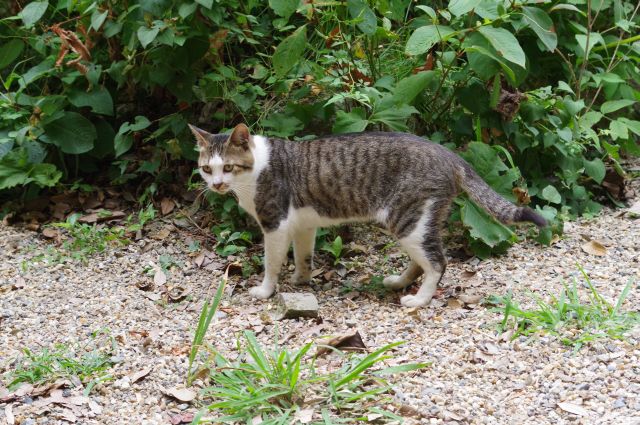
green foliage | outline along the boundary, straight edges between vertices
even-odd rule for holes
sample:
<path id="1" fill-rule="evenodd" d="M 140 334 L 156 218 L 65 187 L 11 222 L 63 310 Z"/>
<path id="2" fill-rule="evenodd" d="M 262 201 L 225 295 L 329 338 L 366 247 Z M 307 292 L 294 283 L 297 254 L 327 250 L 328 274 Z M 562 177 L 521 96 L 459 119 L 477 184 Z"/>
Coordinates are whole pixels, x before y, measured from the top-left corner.
<path id="1" fill-rule="evenodd" d="M 290 0 L 250 1 L 175 0 L 170 2 L 90 0 L 28 2 L 17 16 L 0 19 L 0 80 L 4 89 L 0 95 L 0 188 L 5 196 L 25 195 L 80 177 L 107 176 L 118 185 L 150 174 L 160 184 L 175 178 L 174 161 L 196 159 L 194 144 L 185 123 L 193 121 L 217 132 L 243 121 L 266 135 L 298 139 L 326 133 L 371 130 L 412 131 L 458 151 L 473 150 L 466 158 L 495 189 L 510 196 L 514 188 L 555 223 L 580 215 L 597 213 L 606 168 L 623 173 L 619 158 L 640 153 L 638 108 L 640 71 L 637 1 L 543 3 L 460 0 L 428 5 L 402 1 L 303 2 Z M 473 249 L 481 255 L 501 250 L 515 240 L 512 233 L 500 227 L 488 229 L 492 236 L 478 234 L 479 225 L 498 226 L 489 220 L 471 220 L 466 206 L 464 223 Z M 490 147 L 497 156 L 490 161 L 501 169 L 497 175 L 485 166 L 487 150 L 479 157 L 477 143 Z M 231 231 L 242 217 L 235 206 L 222 213 Z"/>
<path id="2" fill-rule="evenodd" d="M 569 288 L 566 284 L 558 297 L 552 297 L 549 303 L 532 294 L 539 309 L 524 310 L 512 299 L 511 292 L 505 296 L 493 296 L 488 299 L 488 303 L 497 306 L 494 310 L 504 314 L 503 319 L 499 326 L 499 332 L 513 331 L 513 338 L 547 332 L 556 336 L 565 344 L 573 347 L 577 350 L 587 343 L 602 338 L 623 339 L 626 332 L 640 323 L 640 313 L 631 311 L 622 311 L 622 306 L 630 291 L 635 286 L 631 279 L 624 288 L 615 305 L 611 305 L 599 294 L 584 270 L 580 268 L 585 281 L 585 286 L 589 289 L 587 303 L 581 301 L 576 279 Z"/>
<path id="3" fill-rule="evenodd" d="M 320 245 L 320 249 L 331 254 L 334 259 L 334 264 L 338 263 L 343 253 L 343 242 L 341 236 L 336 236 L 331 242 L 325 241 Z"/>
<path id="4" fill-rule="evenodd" d="M 57 344 L 51 349 L 44 348 L 36 353 L 25 347 L 20 357 L 16 359 L 13 369 L 5 375 L 10 389 L 14 389 L 25 383 L 37 385 L 46 382 L 52 382 L 59 378 L 78 377 L 82 382 L 87 383 L 97 375 L 103 375 L 100 379 L 105 380 L 104 372 L 114 364 L 113 358 L 116 345 L 104 332 L 94 332 L 87 344 Z"/>

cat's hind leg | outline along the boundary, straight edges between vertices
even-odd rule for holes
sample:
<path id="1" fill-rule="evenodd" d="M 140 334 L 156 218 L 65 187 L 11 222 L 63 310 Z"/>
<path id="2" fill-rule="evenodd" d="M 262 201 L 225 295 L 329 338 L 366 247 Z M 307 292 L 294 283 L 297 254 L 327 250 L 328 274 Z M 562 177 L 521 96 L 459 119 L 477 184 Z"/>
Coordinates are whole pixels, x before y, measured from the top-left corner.
<path id="1" fill-rule="evenodd" d="M 308 282 L 311 280 L 311 272 L 313 268 L 313 254 L 315 242 L 315 237 L 316 233 L 315 228 L 303 228 L 296 230 L 293 236 L 294 255 L 295 263 L 295 271 L 291 279 L 292 283 L 296 284 Z"/>
<path id="2" fill-rule="evenodd" d="M 411 260 L 406 270 L 400 275 L 391 275 L 384 278 L 383 284 L 386 288 L 394 290 L 402 289 L 410 285 L 423 273 L 422 267 L 415 261 Z"/>
<path id="3" fill-rule="evenodd" d="M 411 231 L 399 240 L 409 256 L 424 272 L 421 285 L 416 295 L 407 295 L 401 298 L 401 304 L 406 307 L 414 307 L 425 306 L 429 304 L 446 269 L 446 259 L 442 247 L 440 233 L 441 224 L 447 212 L 447 201 L 433 202 L 428 201 L 420 217 Z"/>
<path id="4" fill-rule="evenodd" d="M 279 229 L 274 231 L 264 233 L 264 245 L 265 249 L 264 262 L 264 277 L 261 285 L 254 287 L 249 290 L 249 294 L 254 298 L 263 299 L 269 298 L 275 291 L 278 281 L 278 276 L 282 265 L 285 259 L 290 243 L 290 238 L 287 229 Z"/>

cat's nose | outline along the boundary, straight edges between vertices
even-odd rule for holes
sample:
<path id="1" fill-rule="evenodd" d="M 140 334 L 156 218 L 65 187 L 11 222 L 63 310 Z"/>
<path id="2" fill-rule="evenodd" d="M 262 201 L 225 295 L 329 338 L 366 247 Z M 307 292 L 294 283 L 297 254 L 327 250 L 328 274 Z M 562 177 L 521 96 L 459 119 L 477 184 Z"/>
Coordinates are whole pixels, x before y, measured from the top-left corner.
<path id="1" fill-rule="evenodd" d="M 223 187 L 223 183 L 215 183 L 211 185 L 213 186 L 213 188 L 217 190 L 221 189 Z"/>

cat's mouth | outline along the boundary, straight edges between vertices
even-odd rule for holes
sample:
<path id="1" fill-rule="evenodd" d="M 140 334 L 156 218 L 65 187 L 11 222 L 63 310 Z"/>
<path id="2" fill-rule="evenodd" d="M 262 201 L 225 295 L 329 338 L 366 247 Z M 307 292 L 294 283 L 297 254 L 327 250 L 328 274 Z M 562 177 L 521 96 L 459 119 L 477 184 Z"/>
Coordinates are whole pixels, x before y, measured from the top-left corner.
<path id="1" fill-rule="evenodd" d="M 219 194 L 226 194 L 230 189 L 229 185 L 225 184 L 221 184 L 219 185 L 210 185 L 209 188 L 210 190 Z"/>

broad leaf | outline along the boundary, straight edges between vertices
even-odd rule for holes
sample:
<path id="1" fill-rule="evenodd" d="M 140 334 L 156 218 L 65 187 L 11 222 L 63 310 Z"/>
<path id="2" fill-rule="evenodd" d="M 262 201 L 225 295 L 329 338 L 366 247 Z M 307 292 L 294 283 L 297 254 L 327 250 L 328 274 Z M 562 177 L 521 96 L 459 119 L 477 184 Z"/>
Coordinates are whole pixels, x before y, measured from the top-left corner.
<path id="1" fill-rule="evenodd" d="M 562 199 L 560 194 L 554 186 L 550 185 L 548 185 L 542 190 L 541 197 L 546 200 L 552 203 L 559 204 L 561 203 Z"/>
<path id="2" fill-rule="evenodd" d="M 405 48 L 405 52 L 410 55 L 417 55 L 428 52 L 434 44 L 441 41 L 445 41 L 455 33 L 453 29 L 447 26 L 437 25 L 426 25 L 415 30 L 408 40 Z"/>
<path id="3" fill-rule="evenodd" d="M 18 38 L 14 38 L 4 44 L 0 48 L 0 70 L 1 70 L 10 64 L 19 57 L 24 47 L 24 42 Z"/>
<path id="4" fill-rule="evenodd" d="M 40 138 L 45 141 L 59 147 L 62 152 L 70 154 L 80 154 L 90 151 L 93 147 L 97 134 L 94 125 L 87 119 L 80 114 L 75 112 L 65 112 L 61 118 L 51 122 L 44 126 L 44 133 Z"/>
<path id="5" fill-rule="evenodd" d="M 284 77 L 287 73 L 301 58 L 305 48 L 307 40 L 306 30 L 306 26 L 302 26 L 282 41 L 277 47 L 272 58 L 273 66 L 277 77 L 280 78 Z"/>
<path id="6" fill-rule="evenodd" d="M 605 177 L 606 169 L 604 162 L 598 158 L 594 158 L 596 159 L 589 161 L 583 158 L 583 162 L 585 169 L 585 173 L 600 185 Z"/>
<path id="7" fill-rule="evenodd" d="M 146 48 L 150 43 L 154 41 L 158 34 L 160 30 L 159 26 L 153 25 L 151 28 L 144 26 L 139 27 L 137 33 L 138 38 L 143 48 Z"/>
<path id="8" fill-rule="evenodd" d="M 377 26 L 377 18 L 374 12 L 367 4 L 364 0 L 347 0 L 347 6 L 351 17 L 357 22 L 357 26 L 364 34 L 369 35 L 375 34 Z"/>
<path id="9" fill-rule="evenodd" d="M 465 14 L 472 10 L 480 4 L 482 0 L 450 0 L 448 7 L 449 11 L 455 16 L 457 17 Z"/>
<path id="10" fill-rule="evenodd" d="M 25 27 L 30 28 L 38 22 L 42 17 L 46 11 L 49 5 L 48 1 L 36 1 L 28 4 L 22 9 L 18 15 L 23 21 Z"/>
<path id="11" fill-rule="evenodd" d="M 436 71 L 423 71 L 400 80 L 393 91 L 393 98 L 395 103 L 401 103 L 410 104 L 416 96 L 423 92 L 430 82 L 434 81 L 437 76 Z"/>
<path id="12" fill-rule="evenodd" d="M 366 111 L 362 108 L 353 108 L 351 112 L 337 111 L 336 118 L 333 128 L 333 133 L 341 133 L 360 132 L 365 130 L 369 122 L 366 118 Z"/>
<path id="13" fill-rule="evenodd" d="M 525 54 L 516 38 L 507 30 L 503 28 L 496 28 L 488 26 L 481 26 L 478 32 L 485 37 L 501 57 L 524 68 L 526 64 L 526 58 Z"/>
<path id="14" fill-rule="evenodd" d="M 103 10 L 105 11 L 101 12 L 97 9 L 92 13 L 91 20 L 91 24 L 90 28 L 95 29 L 93 30 L 98 31 L 101 27 L 105 21 L 108 15 L 108 10 Z"/>
<path id="15" fill-rule="evenodd" d="M 99 86 L 90 92 L 86 92 L 79 90 L 74 90 L 69 93 L 69 99 L 70 103 L 77 107 L 89 106 L 95 113 L 106 115 L 113 115 L 113 100 L 108 90 L 103 86 Z"/>
<path id="16" fill-rule="evenodd" d="M 115 137 L 114 142 L 114 146 L 115 156 L 118 157 L 126 152 L 132 147 L 133 143 L 133 135 L 130 133 L 124 134 L 118 133 Z"/>
<path id="17" fill-rule="evenodd" d="M 548 51 L 554 51 L 557 46 L 557 37 L 552 20 L 544 10 L 536 7 L 523 7 L 522 9 L 525 17 L 525 21 L 532 29 L 536 34 L 542 43 L 546 46 Z"/>
<path id="18" fill-rule="evenodd" d="M 460 211 L 463 224 L 468 228 L 471 236 L 472 237 L 480 240 L 490 247 L 494 247 L 499 244 L 505 242 L 515 242 L 517 238 L 513 231 L 504 225 L 498 222 L 486 212 L 468 198 L 463 198 Z"/>
<path id="19" fill-rule="evenodd" d="M 211 9 L 213 5 L 213 0 L 195 0 L 196 2 L 197 3 L 208 9 Z"/>
<path id="20" fill-rule="evenodd" d="M 601 106 L 600 110 L 603 114 L 607 114 L 632 105 L 637 101 L 629 99 L 618 99 L 620 100 L 615 100 L 604 102 Z"/>
<path id="21" fill-rule="evenodd" d="M 400 106 L 394 107 L 380 111 L 375 112 L 370 118 L 370 121 L 375 122 L 380 122 L 386 125 L 391 129 L 397 131 L 405 131 L 408 129 L 406 122 L 411 115 L 419 112 L 415 107 L 404 104 Z"/>
<path id="22" fill-rule="evenodd" d="M 285 19 L 287 19 L 296 11 L 299 4 L 299 0 L 269 0 L 269 5 L 277 15 Z"/>

